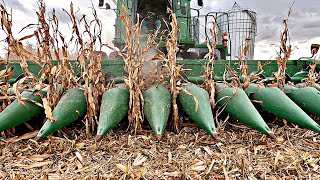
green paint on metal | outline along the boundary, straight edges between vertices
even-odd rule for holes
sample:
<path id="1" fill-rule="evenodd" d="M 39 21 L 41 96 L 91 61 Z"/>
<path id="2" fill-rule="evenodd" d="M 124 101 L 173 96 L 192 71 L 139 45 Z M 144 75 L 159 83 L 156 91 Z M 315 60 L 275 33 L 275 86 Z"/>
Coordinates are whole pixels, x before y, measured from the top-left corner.
<path id="1" fill-rule="evenodd" d="M 245 93 L 249 96 L 252 94 L 257 93 L 255 92 L 259 91 L 259 87 L 260 88 L 258 84 L 250 83 L 248 87 L 245 89 L 244 88 Z"/>
<path id="2" fill-rule="evenodd" d="M 281 90 L 286 94 L 291 93 L 296 90 L 299 89 L 295 86 L 285 84 L 284 87 L 285 88 L 280 88 L 280 90 Z"/>
<path id="3" fill-rule="evenodd" d="M 203 84 L 205 80 L 203 77 L 190 77 L 192 76 L 188 77 L 188 81 L 195 84 Z"/>
<path id="4" fill-rule="evenodd" d="M 144 101 L 144 112 L 147 119 L 155 134 L 156 135 L 163 135 L 169 116 L 171 108 L 171 95 L 166 86 L 162 85 L 155 85 L 150 88 L 143 93 Z"/>
<path id="5" fill-rule="evenodd" d="M 307 71 L 300 71 L 296 73 L 291 77 L 291 80 L 295 83 L 301 83 L 303 79 L 307 78 L 309 74 L 309 72 Z"/>
<path id="6" fill-rule="evenodd" d="M 22 101 L 24 102 L 26 106 L 23 106 L 18 103 L 18 100 L 14 100 L 9 106 L 0 113 L 0 132 L 14 127 L 24 123 L 25 122 L 31 119 L 44 113 L 44 109 L 41 107 L 33 103 L 34 102 Z M 33 92 L 29 92 L 25 91 L 21 93 L 22 97 L 25 98 L 35 101 L 39 103 L 42 103 L 41 97 L 33 94 Z"/>
<path id="7" fill-rule="evenodd" d="M 259 65 L 259 62 L 264 65 L 263 68 L 264 72 L 261 74 L 267 77 L 271 77 L 273 76 L 273 72 L 277 72 L 278 70 L 278 66 L 276 60 L 248 60 L 248 74 L 253 73 L 251 72 L 256 72 Z M 180 60 L 179 59 L 178 64 L 184 65 L 185 69 L 189 69 L 186 72 L 187 76 L 198 77 L 202 76 L 205 72 L 203 66 L 208 62 L 205 60 Z M 215 60 L 214 65 L 214 75 L 218 77 L 223 77 L 225 70 L 229 67 L 234 70 L 239 74 L 241 74 L 240 71 L 238 61 L 234 60 Z M 287 68 L 286 72 L 289 76 L 293 76 L 295 74 L 308 66 L 305 61 L 291 60 L 287 62 Z"/>
<path id="8" fill-rule="evenodd" d="M 312 87 L 320 91 L 320 85 L 318 83 L 314 83 L 308 86 L 311 87 Z M 306 83 L 298 83 L 300 84 L 295 84 L 295 87 L 298 88 L 308 87 Z"/>
<path id="9" fill-rule="evenodd" d="M 196 84 L 203 84 L 205 80 L 203 77 L 195 77 L 189 76 L 187 77 L 189 82 Z M 231 82 L 232 80 L 232 78 L 225 78 L 222 76 L 214 76 L 214 81 L 224 81 Z"/>
<path id="10" fill-rule="evenodd" d="M 312 119 L 297 105 L 277 87 L 268 87 L 260 90 L 256 93 L 251 96 L 251 99 L 255 100 L 260 101 L 259 105 L 261 106 L 267 111 L 271 112 L 277 116 L 277 117 L 285 119 L 290 122 L 305 128 L 312 130 L 316 132 L 320 132 L 320 126 Z"/>
<path id="11" fill-rule="evenodd" d="M 122 77 L 118 77 L 113 79 L 107 80 L 107 83 L 111 83 L 114 82 L 116 84 L 124 83 L 124 78 Z"/>
<path id="12" fill-rule="evenodd" d="M 203 66 L 208 62 L 205 60 L 179 60 L 177 64 L 182 65 L 187 69 L 186 74 L 189 77 L 200 77 L 204 74 L 204 70 Z M 115 74 L 116 80 L 122 82 L 122 80 L 117 78 L 123 77 L 126 74 L 124 70 L 124 60 L 118 60 L 116 61 L 112 60 L 106 60 L 102 62 L 102 70 L 104 74 L 109 72 Z M 264 65 L 263 68 L 264 71 L 263 74 L 266 77 L 272 77 L 273 72 L 277 72 L 278 68 L 276 61 L 264 60 L 248 60 L 248 65 L 249 67 L 248 72 L 249 74 L 257 70 L 258 64 L 259 62 Z M 216 60 L 214 63 L 215 80 L 223 80 L 222 78 L 226 68 L 230 65 L 230 69 L 231 68 L 235 70 L 240 74 L 238 66 L 238 61 L 234 60 Z M 303 69 L 307 67 L 308 65 L 306 61 L 291 60 L 287 62 L 287 68 L 286 72 L 289 76 L 293 76 L 299 72 Z M 12 82 L 23 72 L 20 66 L 19 61 L 11 61 L 9 66 L 14 68 L 14 73 L 12 77 Z M 28 62 L 28 69 L 34 74 L 38 74 L 41 69 L 42 68 L 38 65 L 32 62 Z M 78 74 L 78 70 L 76 67 L 72 69 L 75 71 L 75 74 Z M 5 67 L 3 64 L 0 69 L 4 69 Z M 70 61 L 72 65 L 76 61 Z M 57 61 L 54 61 L 54 64 L 57 64 Z"/>
<path id="13" fill-rule="evenodd" d="M 117 87 L 118 88 L 113 88 L 108 90 L 103 94 L 102 99 L 100 110 L 99 122 L 97 132 L 97 136 L 103 136 L 105 135 L 117 125 L 118 125 L 123 118 L 127 115 L 129 107 L 129 97 L 130 99 L 129 91 L 126 89 L 121 88 Z"/>
<path id="14" fill-rule="evenodd" d="M 224 84 L 218 84 L 216 87 L 216 91 L 217 93 L 215 98 L 218 103 L 219 106 L 225 106 L 225 110 L 232 115 L 241 122 L 255 129 L 264 134 L 272 135 L 273 134 L 268 126 L 263 119 L 259 113 L 253 105 L 248 97 L 245 92 L 241 89 L 232 87 L 232 88 L 228 87 Z"/>
<path id="15" fill-rule="evenodd" d="M 296 89 L 297 88 L 301 88 L 306 87 L 306 83 L 298 83 L 300 84 L 295 84 Z"/>
<path id="16" fill-rule="evenodd" d="M 216 134 L 216 128 L 214 122 L 211 105 L 210 104 L 209 96 L 208 92 L 201 88 L 193 84 L 189 84 L 189 85 L 184 86 L 185 90 L 192 95 L 190 95 L 182 91 L 180 93 L 178 97 L 178 99 L 182 106 L 185 112 L 189 115 L 192 120 L 202 128 L 209 134 L 211 135 Z M 198 109 L 195 105 L 198 104 Z M 195 97 L 198 103 L 196 103 L 195 98 L 194 100 Z"/>
<path id="17" fill-rule="evenodd" d="M 318 115 L 320 118 L 320 92 L 316 89 L 312 87 L 303 87 L 305 88 L 300 88 L 295 90 L 290 93 L 287 94 L 290 99 L 292 100 L 304 110 L 304 111 L 314 113 Z"/>
<path id="18" fill-rule="evenodd" d="M 292 82 L 297 83 L 301 83 L 303 80 L 304 79 L 306 78 L 304 77 L 297 76 L 295 77 L 291 77 Z"/>
<path id="19" fill-rule="evenodd" d="M 73 122 L 85 114 L 87 110 L 87 106 L 86 99 L 84 95 L 84 91 L 81 89 L 75 88 L 67 91 L 65 93 L 61 98 L 60 100 L 52 112 L 53 116 L 56 120 L 55 122 L 51 122 L 50 120 L 47 120 L 40 130 L 37 136 L 37 139 L 42 138 L 44 138 L 62 128 Z"/>

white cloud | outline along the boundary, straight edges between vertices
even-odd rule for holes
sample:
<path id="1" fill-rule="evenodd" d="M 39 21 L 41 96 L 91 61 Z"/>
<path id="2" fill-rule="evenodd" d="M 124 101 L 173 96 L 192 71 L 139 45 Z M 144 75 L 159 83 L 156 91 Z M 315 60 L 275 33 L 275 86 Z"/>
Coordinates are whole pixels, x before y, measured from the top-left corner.
<path id="1" fill-rule="evenodd" d="M 279 51 L 279 45 L 280 43 L 278 42 L 274 44 L 273 41 L 264 40 L 256 43 L 255 54 L 255 59 L 274 59 L 277 57 L 277 53 L 275 53 Z M 301 57 L 311 57 L 311 49 L 310 51 L 311 44 L 319 44 L 320 40 L 320 35 L 319 37 L 315 37 L 305 41 L 292 41 L 291 44 L 293 48 L 293 51 L 291 55 L 290 59 L 298 59 Z"/>

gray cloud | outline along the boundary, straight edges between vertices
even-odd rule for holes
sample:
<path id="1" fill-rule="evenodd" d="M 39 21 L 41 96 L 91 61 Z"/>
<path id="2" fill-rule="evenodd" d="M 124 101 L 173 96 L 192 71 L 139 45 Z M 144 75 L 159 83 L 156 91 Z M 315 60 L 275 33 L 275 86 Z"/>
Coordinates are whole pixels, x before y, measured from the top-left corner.
<path id="1" fill-rule="evenodd" d="M 61 7 L 51 7 L 47 9 L 50 11 L 48 12 L 52 12 L 54 8 L 55 10 L 56 16 L 58 17 L 59 21 L 59 23 L 68 23 L 70 22 L 70 18 L 69 17 L 66 13 L 66 11 L 65 13 Z"/>
<path id="2" fill-rule="evenodd" d="M 258 33 L 257 40 L 278 40 L 279 38 L 280 31 L 283 27 L 282 21 L 286 16 L 289 8 L 294 0 L 271 0 L 267 1 L 247 0 L 237 0 L 237 2 L 242 7 L 251 9 L 257 13 L 258 23 Z M 292 14 L 290 18 L 289 26 L 292 38 L 293 39 L 301 40 L 311 38 L 318 35 L 318 31 L 314 30 L 319 26 L 320 18 L 320 14 L 318 11 L 320 4 L 320 0 L 309 0 L 307 1 L 297 0 L 294 5 Z M 223 3 L 219 0 L 204 0 L 204 8 L 200 10 L 202 14 L 214 11 L 228 11 L 234 4 L 235 0 L 224 0 Z M 22 0 L 4 0 L 9 7 L 23 12 L 30 13 L 30 12 L 34 13 L 32 9 L 27 9 Z M 69 23 L 70 21 L 68 15 L 62 11 L 62 5 L 58 5 L 54 7 L 48 7 L 49 12 L 55 7 L 58 18 L 61 23 Z M 98 2 L 94 1 L 90 2 L 78 1 L 78 5 L 81 6 L 81 13 L 85 8 L 87 14 L 90 15 L 87 7 L 97 6 Z M 198 7 L 195 0 L 192 0 L 193 7 Z M 111 0 L 107 0 L 107 2 L 114 6 Z M 69 7 L 69 3 L 63 6 L 68 9 Z M 105 14 L 105 12 L 97 12 L 100 14 Z M 104 17 L 106 16 L 102 15 L 100 16 Z"/>
<path id="3" fill-rule="evenodd" d="M 63 8 L 59 7 L 48 7 L 47 10 L 48 14 L 49 13 L 53 12 L 53 9 L 55 9 L 55 12 L 57 17 L 59 21 L 59 23 L 68 24 L 72 23 L 71 22 L 71 20 L 69 16 L 65 11 L 67 11 L 69 14 L 69 9 L 64 8 L 65 10 L 64 12 Z M 81 18 L 84 15 L 81 10 L 77 12 L 76 11 L 76 16 L 77 18 Z"/>
<path id="4" fill-rule="evenodd" d="M 269 43 L 266 47 L 270 44 L 278 44 L 281 29 L 283 29 L 283 20 L 287 15 L 288 9 L 294 0 L 270 0 L 266 1 L 256 0 L 237 0 L 237 2 L 242 7 L 251 9 L 257 13 L 258 23 L 258 35 L 256 38 L 256 45 L 260 42 Z M 308 40 L 319 36 L 319 32 L 320 12 L 319 13 L 320 4 L 320 0 L 296 0 L 289 22 L 289 28 L 292 42 L 293 41 L 304 43 L 309 43 Z M 89 16 L 92 12 L 88 7 L 92 7 L 92 3 L 96 7 L 100 18 L 104 23 L 105 34 L 104 36 L 107 41 L 111 42 L 114 30 L 113 24 L 115 16 L 113 11 L 104 11 L 97 8 L 98 0 L 93 0 L 91 1 L 74 1 L 76 6 L 81 8 L 80 12 Z M 228 11 L 234 4 L 235 0 L 204 0 L 204 8 L 200 10 L 201 14 L 205 14 L 209 12 Z M 30 14 L 34 12 L 37 7 L 36 1 L 30 5 L 24 4 L 26 2 L 22 0 L 4 0 L 8 7 L 25 13 L 25 17 L 19 17 L 22 22 L 26 21 Z M 55 8 L 60 22 L 65 24 L 70 22 L 69 17 L 62 11 L 62 7 L 69 9 L 69 3 L 59 4 L 48 7 L 48 11 Z M 196 0 L 192 0 L 192 5 L 197 8 Z M 115 7 L 111 0 L 106 0 L 111 5 Z M 53 2 L 50 0 L 45 0 L 45 2 Z"/>
<path id="5" fill-rule="evenodd" d="M 4 0 L 4 3 L 9 7 L 13 9 L 18 10 L 22 12 L 30 12 L 30 10 L 26 8 L 24 4 L 23 5 L 23 1 L 15 0 Z"/>

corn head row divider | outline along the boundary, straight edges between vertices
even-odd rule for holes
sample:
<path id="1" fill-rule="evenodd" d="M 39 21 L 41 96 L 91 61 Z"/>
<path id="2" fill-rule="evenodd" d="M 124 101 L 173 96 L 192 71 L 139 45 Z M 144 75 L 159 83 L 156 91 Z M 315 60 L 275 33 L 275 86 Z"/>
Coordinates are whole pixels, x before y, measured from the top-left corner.
<path id="1" fill-rule="evenodd" d="M 314 57 L 295 60 L 289 60 L 292 49 L 290 42 L 288 26 L 291 7 L 284 23 L 284 28 L 281 37 L 280 51 L 276 60 L 251 60 L 253 51 L 250 46 L 255 36 L 256 30 L 244 36 L 244 44 L 239 45 L 237 56 L 230 52 L 234 47 L 231 40 L 232 32 L 228 23 L 232 22 L 228 13 L 214 12 L 202 16 L 199 9 L 191 8 L 188 0 L 159 1 L 125 0 L 117 2 L 114 46 L 103 44 L 101 40 L 102 25 L 97 16 L 96 10 L 92 7 L 93 21 L 84 16 L 78 18 L 72 3 L 69 10 L 64 10 L 70 18 L 72 36 L 67 39 L 59 28 L 59 21 L 54 10 L 47 15 L 46 7 L 43 1 L 39 0 L 37 14 L 38 22 L 24 27 L 35 29 L 33 34 L 17 39 L 12 32 L 13 25 L 12 16 L 4 4 L 0 4 L 1 31 L 5 32 L 8 51 L 6 59 L 0 61 L 0 111 L 0 131 L 4 137 L 13 133 L 16 126 L 26 124 L 32 129 L 27 122 L 35 118 L 42 126 L 36 138 L 38 140 L 45 138 L 75 121 L 83 121 L 88 138 L 95 133 L 99 141 L 122 121 L 127 121 L 129 131 L 133 133 L 143 133 L 143 124 L 146 119 L 158 140 L 162 138 L 166 128 L 179 132 L 182 122 L 189 118 L 198 126 L 214 138 L 219 136 L 218 129 L 224 124 L 218 120 L 221 112 L 227 112 L 244 124 L 274 139 L 274 133 L 261 115 L 264 110 L 298 126 L 319 133 L 320 127 L 317 122 L 320 116 L 320 95 L 319 74 L 320 66 Z M 250 28 L 255 29 L 255 14 L 244 9 L 252 23 Z M 33 38 L 37 43 L 32 51 L 25 46 L 25 42 Z M 108 56 L 100 50 L 104 46 L 114 51 Z M 313 55 L 317 53 L 320 45 L 314 44 L 310 47 Z M 102 9 L 111 9 L 109 5 L 100 0 L 99 4 Z M 70 59 L 70 48 L 77 51 L 75 59 Z M 200 32 L 200 22 L 205 22 L 204 32 Z M 198 0 L 198 6 L 202 8 L 203 2 Z M 41 115 L 45 115 L 45 121 L 42 123 Z M 16 60 L 9 60 L 9 57 L 16 57 Z M 235 56 L 237 60 L 229 60 Z"/>

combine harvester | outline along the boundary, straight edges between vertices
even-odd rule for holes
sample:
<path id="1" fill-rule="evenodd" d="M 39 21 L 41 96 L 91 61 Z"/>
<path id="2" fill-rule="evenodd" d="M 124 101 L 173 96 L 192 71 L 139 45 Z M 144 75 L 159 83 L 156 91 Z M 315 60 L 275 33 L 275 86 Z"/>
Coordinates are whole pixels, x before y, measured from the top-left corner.
<path id="1" fill-rule="evenodd" d="M 315 132 L 320 132 L 320 126 L 306 113 L 311 113 L 320 116 L 320 99 L 319 84 L 315 83 L 307 86 L 304 80 L 308 77 L 310 65 L 314 63 L 314 59 L 308 58 L 296 60 L 289 60 L 286 65 L 286 82 L 292 82 L 281 88 L 270 85 L 276 79 L 273 74 L 279 70 L 276 60 L 247 60 L 248 74 L 255 74 L 263 64 L 263 71 L 257 75 L 258 79 L 253 79 L 246 87 L 231 87 L 228 82 L 232 77 L 225 73 L 227 69 L 232 69 L 241 78 L 239 60 L 232 60 L 235 56 L 232 50 L 234 46 L 230 24 L 223 24 L 223 22 L 230 22 L 230 13 L 212 12 L 200 16 L 200 9 L 204 6 L 202 0 L 198 0 L 198 9 L 191 7 L 191 0 L 174 0 L 170 1 L 160 0 L 149 1 L 145 0 L 117 0 L 115 32 L 114 45 L 120 49 L 124 47 L 125 29 L 120 21 L 123 6 L 127 7 L 134 22 L 139 19 L 137 15 L 147 13 L 146 19 L 142 23 L 142 31 L 147 34 L 152 33 L 155 29 L 167 27 L 162 19 L 170 21 L 170 16 L 166 13 L 169 6 L 177 16 L 179 31 L 178 41 L 180 50 L 177 56 L 181 59 L 177 62 L 185 67 L 186 82 L 183 88 L 187 91 L 181 91 L 177 100 L 185 112 L 189 115 L 192 120 L 210 135 L 216 135 L 216 129 L 212 107 L 210 101 L 209 93 L 200 86 L 205 80 L 203 76 L 205 72 L 204 67 L 209 62 L 203 58 L 209 52 L 207 44 L 201 44 L 200 41 L 212 41 L 210 35 L 211 21 L 217 22 L 218 37 L 214 40 L 219 43 L 215 46 L 216 58 L 214 65 L 215 99 L 218 105 L 241 122 L 262 133 L 274 138 L 274 135 L 255 107 L 259 106 L 263 109 L 277 116 L 301 127 L 309 129 Z M 122 77 L 126 75 L 123 59 L 116 59 L 115 53 L 111 53 L 109 59 L 104 60 L 102 65 L 104 73 L 112 73 L 115 78 L 109 80 L 118 84 L 113 88 L 106 91 L 102 97 L 97 135 L 99 139 L 104 136 L 119 123 L 128 113 L 130 95 L 128 89 L 122 85 L 123 81 Z M 53 111 L 53 116 L 56 120 L 55 122 L 47 121 L 40 130 L 37 139 L 43 138 L 77 120 L 85 114 L 87 105 L 83 90 L 77 89 L 69 89 L 63 96 Z M 143 92 L 145 117 L 149 123 L 155 135 L 160 138 L 164 132 L 172 110 L 171 97 L 172 95 L 166 86 L 161 84 L 155 84 Z M 14 127 L 44 113 L 43 109 L 31 102 L 25 102 L 25 106 L 21 106 L 16 100 L 0 113 L 0 132 Z M 19 75 L 23 73 L 19 64 L 11 62 L 10 66 L 14 68 L 14 74 L 10 82 L 15 82 Z M 23 92 L 22 97 L 41 103 L 41 97 L 29 92 Z M 29 64 L 29 70 L 35 74 L 39 71 L 40 67 L 34 64 Z M 242 13 L 248 13 L 255 27 L 255 15 L 244 9 Z M 104 4 L 103 0 L 99 1 L 100 8 L 111 9 L 109 4 Z M 311 45 L 313 54 L 317 53 L 320 45 Z M 165 45 L 160 43 L 159 49 L 166 54 Z M 317 65 L 315 71 L 319 73 L 320 65 Z M 150 9 L 157 12 L 145 12 Z M 253 105 L 252 100 L 259 103 Z M 253 53 L 253 46 L 249 53 Z M 199 25 L 204 22 L 203 26 Z M 239 78 L 242 82 L 244 79 Z"/>

